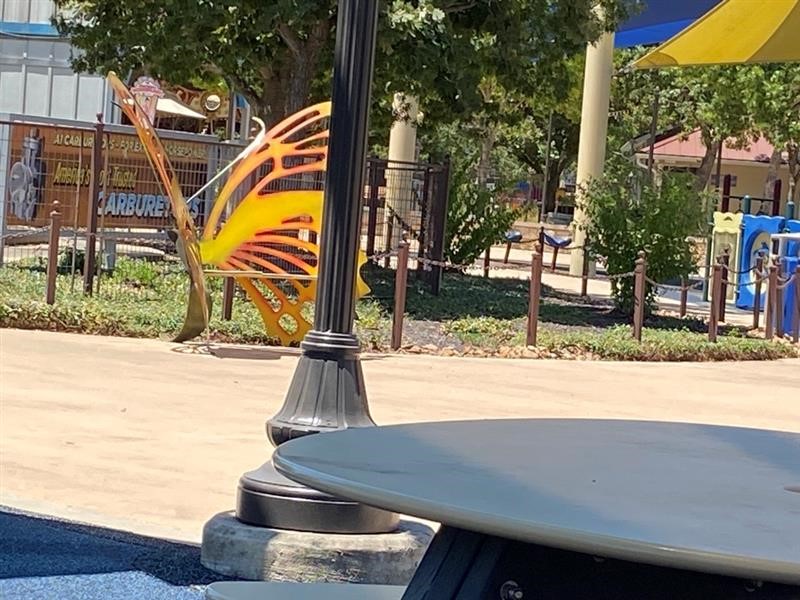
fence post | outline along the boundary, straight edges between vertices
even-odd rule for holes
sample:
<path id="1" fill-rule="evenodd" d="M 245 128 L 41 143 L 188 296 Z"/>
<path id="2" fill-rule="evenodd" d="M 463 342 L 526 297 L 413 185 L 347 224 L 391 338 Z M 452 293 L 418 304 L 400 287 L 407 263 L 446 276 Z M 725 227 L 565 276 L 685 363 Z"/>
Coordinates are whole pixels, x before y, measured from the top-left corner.
<path id="1" fill-rule="evenodd" d="M 720 207 L 721 212 L 725 213 L 730 211 L 730 198 L 732 182 L 732 177 L 729 173 L 723 177 L 722 192 L 722 197 Z M 718 187 L 720 182 L 717 182 Z"/>
<path id="2" fill-rule="evenodd" d="M 431 258 L 436 261 L 444 261 L 445 238 L 450 187 L 450 158 L 446 156 L 443 167 L 439 175 L 439 183 L 435 186 L 436 194 L 436 199 L 433 205 L 431 215 L 431 227 L 427 235 L 431 241 Z M 438 296 L 440 291 L 442 276 L 442 267 L 434 264 L 428 274 L 431 292 Z"/>
<path id="3" fill-rule="evenodd" d="M 756 267 L 754 291 L 753 316 L 753 329 L 758 329 L 760 320 L 761 300 L 762 275 L 763 269 L 763 257 L 759 256 L 756 261 Z"/>
<path id="4" fill-rule="evenodd" d="M 527 346 L 535 346 L 537 342 L 539 310 L 542 282 L 543 258 L 541 243 L 537 242 L 534 247 L 531 265 L 531 276 L 529 290 L 529 300 L 526 342 Z"/>
<path id="5" fill-rule="evenodd" d="M 368 182 L 369 187 L 367 240 L 366 251 L 367 256 L 373 256 L 375 252 L 375 242 L 378 214 L 378 201 L 379 175 L 377 162 L 373 156 L 367 163 L 369 171 Z"/>
<path id="6" fill-rule="evenodd" d="M 103 141 L 104 126 L 102 113 L 98 113 L 93 137 L 92 160 L 92 174 L 87 204 L 87 227 L 84 262 L 83 285 L 85 295 L 92 296 L 94 279 L 96 268 L 96 246 L 99 194 L 102 186 L 101 175 L 107 175 L 102 171 Z"/>
<path id="7" fill-rule="evenodd" d="M 680 318 L 685 318 L 687 310 L 688 290 L 688 283 L 686 277 L 681 277 L 680 303 L 679 308 L 679 314 Z"/>
<path id="8" fill-rule="evenodd" d="M 384 211 L 385 217 L 388 218 L 386 230 L 386 241 L 385 250 L 388 254 L 392 251 L 391 245 L 393 237 L 393 223 L 394 217 L 390 208 L 385 204 Z M 391 259 L 390 253 L 384 258 L 384 268 L 389 268 Z"/>
<path id="9" fill-rule="evenodd" d="M 53 209 L 50 215 L 50 227 L 48 249 L 46 280 L 46 303 L 50 305 L 54 304 L 56 292 L 56 279 L 58 267 L 58 259 L 61 219 L 61 215 L 59 211 L 59 202 L 54 200 Z"/>
<path id="10" fill-rule="evenodd" d="M 633 327 L 633 336 L 637 341 L 641 341 L 644 316 L 646 265 L 645 253 L 640 251 L 635 262 L 634 277 L 634 304 Z"/>
<path id="11" fill-rule="evenodd" d="M 483 270 L 483 274 L 484 278 L 489 278 L 489 274 L 491 258 L 490 256 L 491 250 L 491 244 L 486 249 L 484 253 Z"/>
<path id="12" fill-rule="evenodd" d="M 718 333 L 719 316 L 720 304 L 718 300 L 722 287 L 722 276 L 723 266 L 719 260 L 712 266 L 712 298 L 710 304 L 710 317 L 708 329 L 708 340 L 711 342 L 716 342 Z"/>
<path id="13" fill-rule="evenodd" d="M 794 278 L 794 302 L 795 314 L 793 330 L 793 341 L 796 345 L 800 340 L 800 264 L 798 264 L 795 269 Z"/>
<path id="14" fill-rule="evenodd" d="M 726 320 L 726 309 L 727 291 L 729 272 L 730 249 L 726 248 L 720 257 L 720 262 L 722 266 L 722 279 L 720 293 L 718 300 L 719 304 L 719 321 L 724 323 Z"/>
<path id="15" fill-rule="evenodd" d="M 222 319 L 229 322 L 232 318 L 232 311 L 234 295 L 234 289 L 235 283 L 233 277 L 224 277 L 223 282 L 222 309 Z"/>
<path id="16" fill-rule="evenodd" d="M 783 269 L 781 258 L 776 257 L 775 262 L 778 276 L 777 278 L 775 300 L 775 317 L 774 319 L 776 335 L 780 338 L 782 338 L 785 332 L 784 327 L 784 290 L 782 286 L 777 285 L 780 281 Z"/>
<path id="17" fill-rule="evenodd" d="M 767 301 L 765 309 L 765 339 L 772 339 L 774 334 L 775 314 L 777 310 L 776 298 L 777 294 L 778 274 L 778 270 L 776 264 L 771 264 L 769 268 L 767 295 Z"/>
<path id="18" fill-rule="evenodd" d="M 395 281 L 394 307 L 392 323 L 391 346 L 392 350 L 396 350 L 400 348 L 402 344 L 403 321 L 406 302 L 408 265 L 409 253 L 409 243 L 404 240 L 400 242 L 398 250 L 398 260 Z"/>
<path id="19" fill-rule="evenodd" d="M 582 250 L 583 254 L 582 261 L 581 289 L 580 294 L 581 297 L 588 297 L 589 259 L 588 250 L 586 246 L 587 240 L 588 239 L 584 239 L 584 245 Z"/>

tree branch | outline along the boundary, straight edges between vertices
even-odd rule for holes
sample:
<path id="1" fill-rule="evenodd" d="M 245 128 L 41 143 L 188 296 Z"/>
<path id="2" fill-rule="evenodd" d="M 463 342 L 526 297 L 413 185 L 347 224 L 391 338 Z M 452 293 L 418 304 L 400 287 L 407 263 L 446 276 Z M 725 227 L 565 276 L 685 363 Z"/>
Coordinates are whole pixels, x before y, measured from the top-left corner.
<path id="1" fill-rule="evenodd" d="M 448 14 L 466 11 L 475 6 L 477 2 L 474 1 L 461 4 L 456 4 L 446 7 L 442 9 L 444 13 Z"/>
<path id="2" fill-rule="evenodd" d="M 278 25 L 277 30 L 280 36 L 294 56 L 298 59 L 302 58 L 301 40 L 297 36 L 295 32 L 291 30 L 287 24 L 282 22 Z"/>

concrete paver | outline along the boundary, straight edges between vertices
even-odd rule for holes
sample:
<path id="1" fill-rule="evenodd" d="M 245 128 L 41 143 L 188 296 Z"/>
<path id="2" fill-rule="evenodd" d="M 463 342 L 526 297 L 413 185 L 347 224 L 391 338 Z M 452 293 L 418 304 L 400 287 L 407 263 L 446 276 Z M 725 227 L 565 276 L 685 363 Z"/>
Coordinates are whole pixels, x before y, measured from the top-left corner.
<path id="1" fill-rule="evenodd" d="M 265 461 L 271 449 L 264 432 L 264 422 L 280 407 L 296 364 L 297 352 L 279 349 L 237 346 L 180 346 L 169 342 L 0 329 L 0 504 L 139 533 L 199 542 L 202 526 L 213 514 L 232 508 L 239 475 Z M 524 417 L 591 417 L 664 420 L 723 424 L 800 431 L 800 359 L 763 363 L 628 363 L 512 360 L 397 355 L 365 355 L 363 364 L 373 417 L 380 424 L 439 420 Z"/>

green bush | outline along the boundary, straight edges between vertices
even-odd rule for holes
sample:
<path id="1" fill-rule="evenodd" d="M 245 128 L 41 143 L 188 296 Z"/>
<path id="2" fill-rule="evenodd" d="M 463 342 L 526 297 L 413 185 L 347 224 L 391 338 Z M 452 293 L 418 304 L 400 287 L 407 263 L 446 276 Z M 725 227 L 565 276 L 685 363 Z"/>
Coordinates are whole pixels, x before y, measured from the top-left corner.
<path id="1" fill-rule="evenodd" d="M 475 180 L 475 166 L 465 162 L 455 162 L 451 177 L 446 228 L 445 258 L 450 262 L 459 265 L 472 264 L 488 246 L 503 240 L 503 236 L 512 226 L 517 216 L 516 211 L 496 201 L 495 193 L 478 184 Z"/>
<path id="2" fill-rule="evenodd" d="M 693 188 L 693 177 L 689 174 L 664 172 L 659 181 L 651 182 L 647 173 L 621 158 L 607 161 L 605 175 L 589 183 L 582 196 L 581 203 L 587 216 L 586 234 L 591 255 L 605 258 L 607 271 L 611 276 L 632 271 L 638 252 L 645 251 L 647 258 L 647 275 L 656 282 L 663 282 L 688 276 L 694 269 L 693 245 L 688 236 L 697 235 L 706 227 L 703 208 L 703 199 Z M 615 302 L 621 310 L 632 314 L 634 281 L 632 276 L 619 279 L 613 291 Z M 652 306 L 654 291 L 648 283 L 646 288 L 648 308 Z"/>

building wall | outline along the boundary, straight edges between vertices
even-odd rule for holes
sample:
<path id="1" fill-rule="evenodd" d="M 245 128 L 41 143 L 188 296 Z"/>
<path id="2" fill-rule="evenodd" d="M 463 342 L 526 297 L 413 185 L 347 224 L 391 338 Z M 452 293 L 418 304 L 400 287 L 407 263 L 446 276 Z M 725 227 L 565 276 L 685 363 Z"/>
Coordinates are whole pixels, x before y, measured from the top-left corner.
<path id="1" fill-rule="evenodd" d="M 768 164 L 756 163 L 751 165 L 723 164 L 722 175 L 730 174 L 736 177 L 735 185 L 732 184 L 731 195 L 740 196 L 748 195 L 752 198 L 764 198 L 764 186 L 768 170 Z M 782 182 L 781 201 L 781 214 L 784 215 L 788 189 L 789 177 L 788 167 L 784 165 L 779 171 L 779 177 Z M 738 211 L 741 205 L 738 200 L 731 200 L 730 207 L 731 211 Z M 755 214 L 759 208 L 759 203 L 753 201 L 751 211 Z M 768 212 L 772 209 L 765 204 L 763 209 Z"/>
<path id="2" fill-rule="evenodd" d="M 70 66 L 71 45 L 59 37 L 49 22 L 55 6 L 48 0 L 0 0 L 0 101 L 0 112 L 23 114 L 29 116 L 62 118 L 93 121 L 97 112 L 103 112 L 108 117 L 111 113 L 110 95 L 104 78 L 96 75 L 74 73 Z"/>

